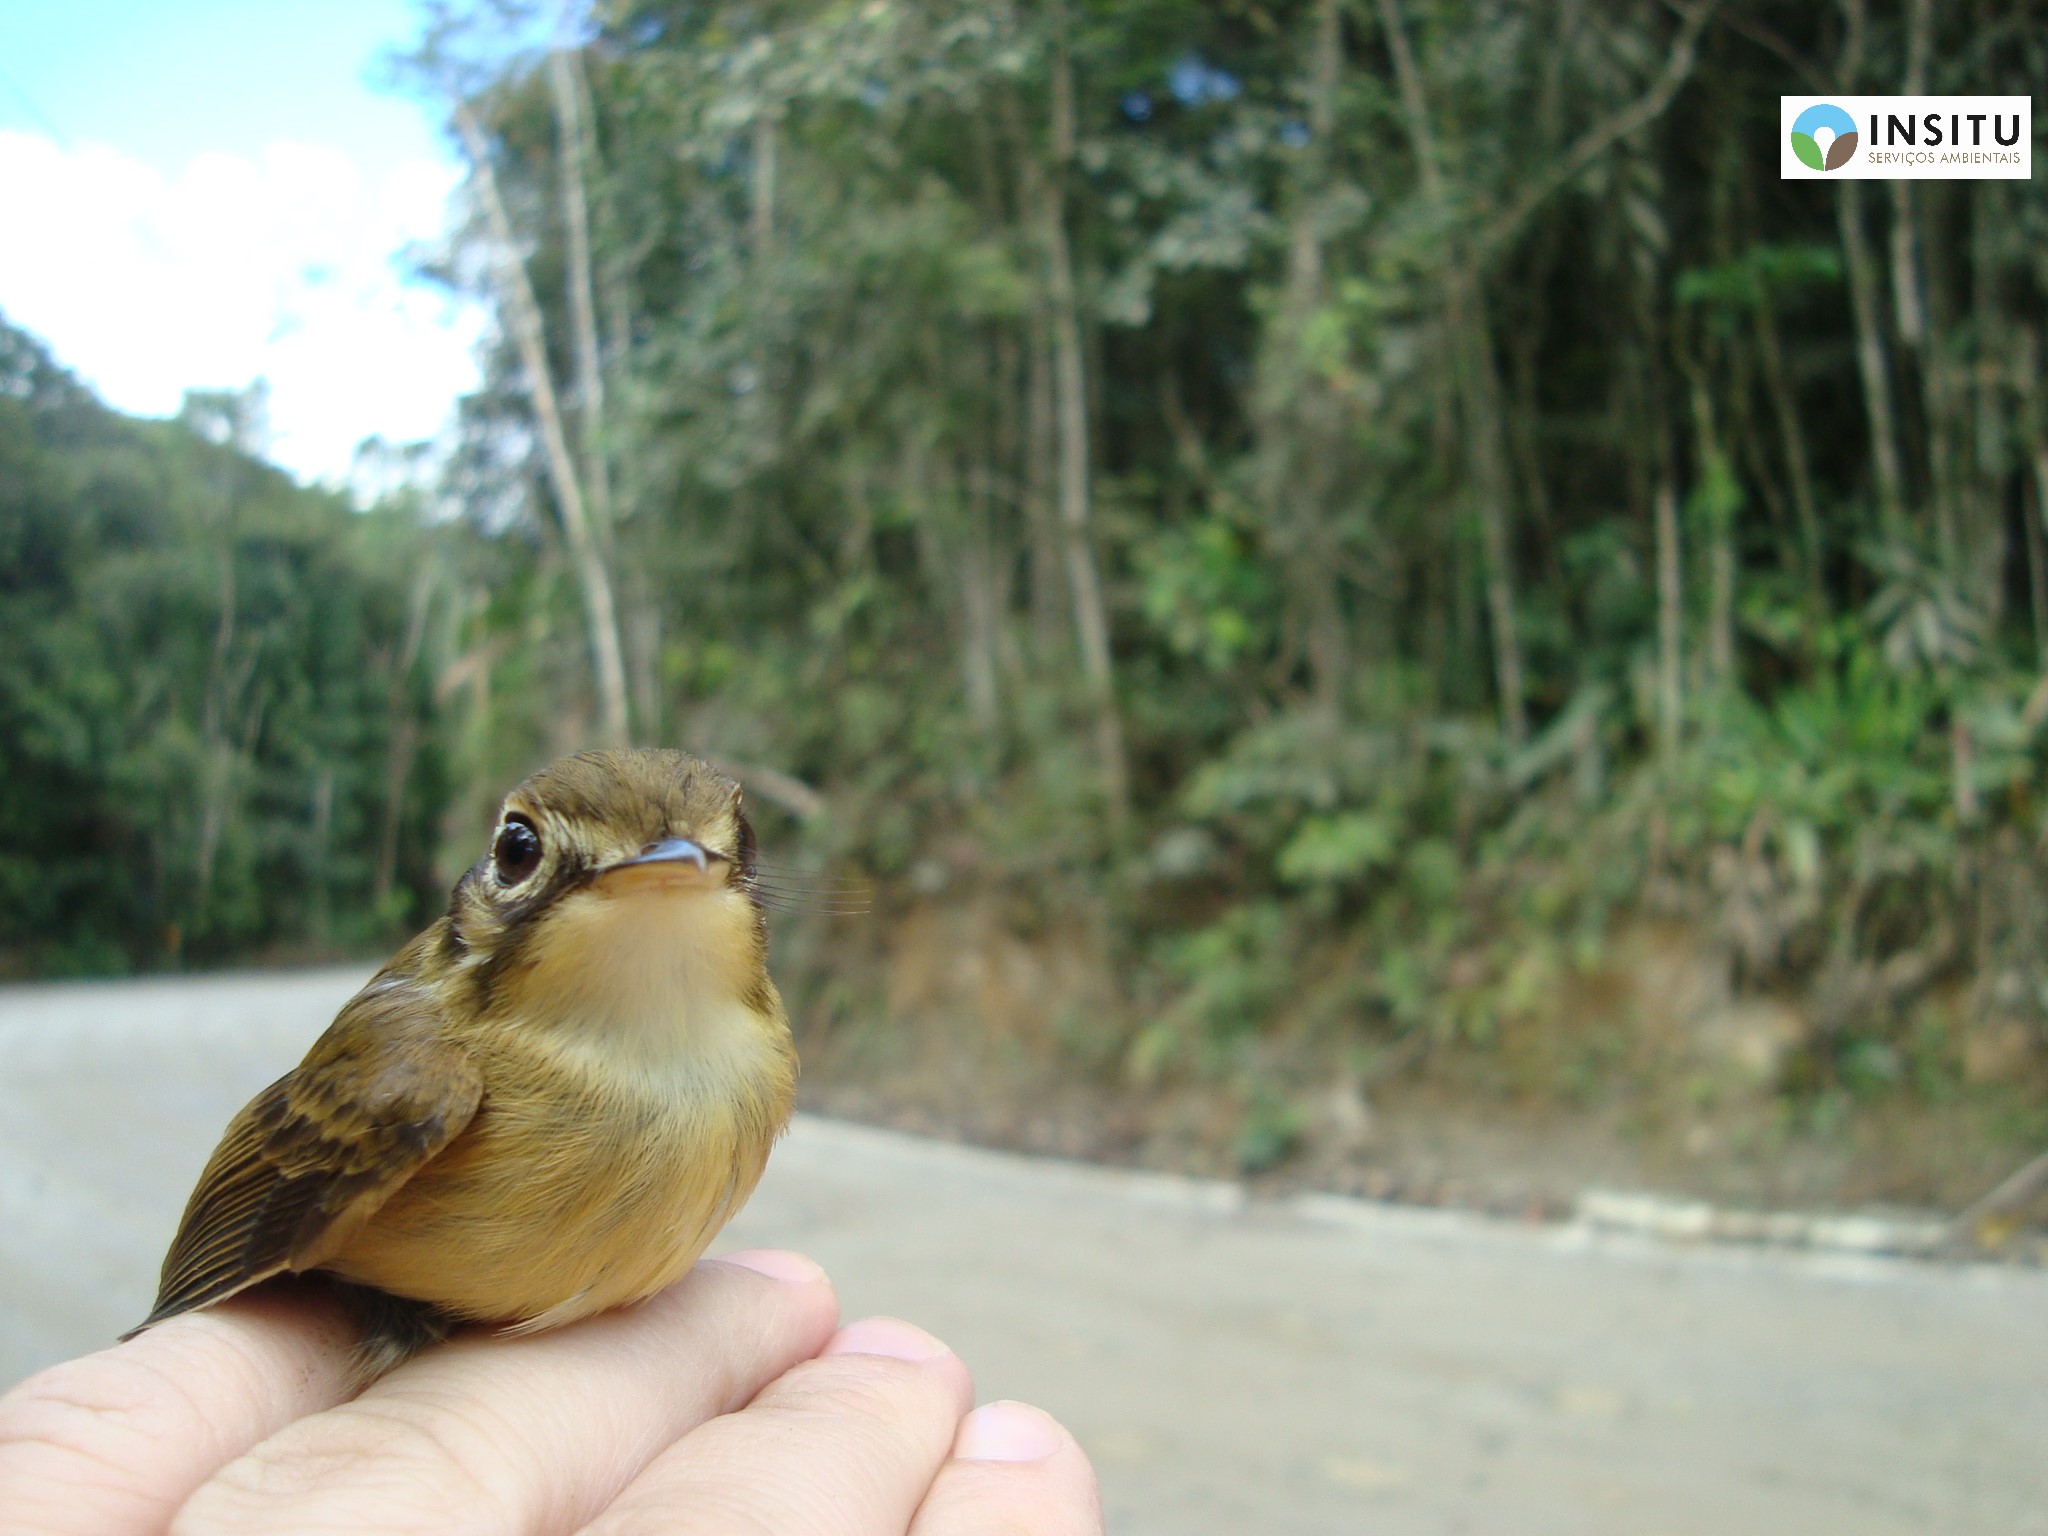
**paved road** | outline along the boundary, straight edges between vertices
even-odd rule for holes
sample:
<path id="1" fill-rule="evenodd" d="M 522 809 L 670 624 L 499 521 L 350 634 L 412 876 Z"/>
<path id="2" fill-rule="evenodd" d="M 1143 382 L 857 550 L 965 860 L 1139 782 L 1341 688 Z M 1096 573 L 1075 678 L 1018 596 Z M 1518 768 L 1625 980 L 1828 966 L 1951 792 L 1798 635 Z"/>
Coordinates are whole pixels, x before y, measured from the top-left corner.
<path id="1" fill-rule="evenodd" d="M 730 1241 L 806 1248 L 833 1271 L 850 1312 L 894 1311 L 934 1327 L 975 1365 L 982 1393 L 1038 1400 L 1075 1428 L 1101 1468 L 1113 1531 L 1128 1533 L 1497 1533 L 1501 1536 L 2048 1534 L 2048 1274 L 1727 1251 L 1686 1252 L 1550 1229 L 1325 1201 L 1245 1209 L 1226 1189 L 1036 1162 L 807 1119 L 790 1136 Z M 363 973 L 328 971 L 218 979 L 0 989 L 0 1381 L 103 1342 L 145 1309 L 155 1265 L 198 1166 L 229 1113 L 298 1055 Z"/>

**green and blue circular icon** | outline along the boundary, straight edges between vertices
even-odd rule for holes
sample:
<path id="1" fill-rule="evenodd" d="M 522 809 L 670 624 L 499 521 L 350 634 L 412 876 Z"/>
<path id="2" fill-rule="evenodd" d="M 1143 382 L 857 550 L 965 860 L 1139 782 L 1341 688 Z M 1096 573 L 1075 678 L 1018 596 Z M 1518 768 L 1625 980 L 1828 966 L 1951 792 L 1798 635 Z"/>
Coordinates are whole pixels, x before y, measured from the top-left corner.
<path id="1" fill-rule="evenodd" d="M 1847 163 L 1855 153 L 1859 142 L 1855 122 L 1848 112 L 1834 104 L 1822 102 L 1809 106 L 1794 121 L 1790 137 L 1794 154 L 1805 166 L 1817 171 L 1832 171 Z"/>

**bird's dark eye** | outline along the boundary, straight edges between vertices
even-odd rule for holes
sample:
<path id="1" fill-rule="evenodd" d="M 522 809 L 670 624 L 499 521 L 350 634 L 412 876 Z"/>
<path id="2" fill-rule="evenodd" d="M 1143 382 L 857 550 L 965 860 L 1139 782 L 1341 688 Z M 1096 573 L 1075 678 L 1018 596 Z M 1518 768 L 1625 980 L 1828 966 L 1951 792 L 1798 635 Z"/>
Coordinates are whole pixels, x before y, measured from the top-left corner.
<path id="1" fill-rule="evenodd" d="M 501 885 L 516 886 L 532 875 L 541 860 L 542 851 L 540 839 L 534 827 L 523 817 L 515 815 L 507 818 L 494 839 L 492 854 L 496 876 Z"/>

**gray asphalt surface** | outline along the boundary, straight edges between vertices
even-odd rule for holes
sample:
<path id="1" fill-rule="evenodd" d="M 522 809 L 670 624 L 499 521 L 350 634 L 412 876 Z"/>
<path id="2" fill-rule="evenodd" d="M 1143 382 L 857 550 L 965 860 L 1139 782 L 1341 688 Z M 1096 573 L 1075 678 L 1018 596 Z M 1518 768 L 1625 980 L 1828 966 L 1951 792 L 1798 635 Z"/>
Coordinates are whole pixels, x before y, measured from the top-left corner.
<path id="1" fill-rule="evenodd" d="M 1660 1247 L 1645 1242 L 1326 1200 L 1246 1207 L 1229 1188 L 1040 1162 L 804 1119 L 778 1151 L 763 1187 L 721 1244 L 804 1248 L 832 1270 L 849 1313 L 897 1312 L 945 1336 L 975 1368 L 982 1395 L 1036 1400 L 1074 1428 L 1101 1470 L 1112 1531 L 1128 1533 L 1473 1533 L 1641 1536 L 2048 1533 L 2048 1274 L 1868 1259 Z M 208 979 L 0 989 L 0 1383 L 105 1342 L 146 1310 L 157 1264 L 196 1171 L 232 1110 L 295 1060 L 365 973 L 334 970 Z"/>

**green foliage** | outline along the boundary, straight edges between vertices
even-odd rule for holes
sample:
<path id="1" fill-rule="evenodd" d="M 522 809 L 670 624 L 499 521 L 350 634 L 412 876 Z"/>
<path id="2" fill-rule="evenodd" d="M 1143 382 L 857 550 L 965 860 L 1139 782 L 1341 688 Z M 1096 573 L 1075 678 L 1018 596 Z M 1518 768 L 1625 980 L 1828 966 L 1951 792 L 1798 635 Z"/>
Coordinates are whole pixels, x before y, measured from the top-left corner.
<path id="1" fill-rule="evenodd" d="M 1354 811 L 1332 816 L 1306 816 L 1276 856 L 1275 869 L 1283 880 L 1300 885 L 1349 882 L 1395 862 L 1403 826 L 1391 815 L 1373 811 Z"/>
<path id="2" fill-rule="evenodd" d="M 1145 617 L 1174 653 L 1198 659 L 1211 673 L 1226 674 L 1270 633 L 1277 598 L 1271 573 L 1244 532 L 1227 521 L 1211 518 L 1186 526 L 1164 526 L 1133 555 L 1142 575 Z"/>
<path id="3" fill-rule="evenodd" d="M 1266 1172 L 1286 1161 L 1296 1150 L 1302 1139 L 1308 1118 L 1301 1106 L 1268 1089 L 1254 1094 L 1241 1121 L 1233 1150 L 1239 1172 L 1251 1175 Z"/>
<path id="4" fill-rule="evenodd" d="M 1731 310 L 1751 311 L 1798 294 L 1804 288 L 1838 284 L 1843 278 L 1842 258 L 1833 247 L 1819 244 L 1775 244 L 1762 241 L 1749 247 L 1734 259 L 1679 272 L 1672 291 L 1679 304 L 1715 306 Z"/>
<path id="5" fill-rule="evenodd" d="M 0 324 L 0 783 L 0 965 L 64 975 L 224 957 L 291 943 L 332 948 L 384 939 L 431 900 L 441 769 L 431 740 L 409 747 L 393 805 L 392 729 L 425 713 L 425 678 L 395 673 L 421 536 L 393 514 L 357 515 L 329 494 L 301 490 L 233 445 L 253 402 L 196 396 L 181 422 L 137 423 L 103 409 L 24 334 Z"/>
<path id="6" fill-rule="evenodd" d="M 1129 1053 L 1129 1068 L 1140 1081 L 1156 1079 L 1170 1067 L 1191 1067 L 1207 1072 L 1226 1070 L 1239 1060 L 1239 1047 L 1257 1036 L 1284 997 L 1291 953 L 1289 914 L 1281 904 L 1268 900 L 1234 906 L 1205 928 L 1167 939 L 1162 946 L 1162 966 L 1179 987 L 1179 999 L 1139 1031 Z"/>

